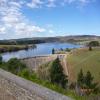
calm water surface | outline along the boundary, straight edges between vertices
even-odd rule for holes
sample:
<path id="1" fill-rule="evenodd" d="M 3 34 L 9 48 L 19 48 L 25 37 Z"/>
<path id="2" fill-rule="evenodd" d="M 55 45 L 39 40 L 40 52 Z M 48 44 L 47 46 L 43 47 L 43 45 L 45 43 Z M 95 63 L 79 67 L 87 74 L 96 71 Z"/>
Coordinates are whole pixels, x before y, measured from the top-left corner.
<path id="1" fill-rule="evenodd" d="M 44 43 L 40 44 L 37 44 L 37 47 L 35 49 L 31 48 L 27 50 L 22 50 L 15 52 L 11 52 L 3 53 L 2 56 L 4 61 L 7 61 L 11 58 L 16 58 L 14 57 L 21 58 L 25 58 L 29 57 L 40 56 L 50 54 L 52 53 L 52 48 L 58 49 L 63 48 L 63 49 L 68 48 L 77 48 L 82 47 L 80 45 L 76 45 L 67 43 Z"/>

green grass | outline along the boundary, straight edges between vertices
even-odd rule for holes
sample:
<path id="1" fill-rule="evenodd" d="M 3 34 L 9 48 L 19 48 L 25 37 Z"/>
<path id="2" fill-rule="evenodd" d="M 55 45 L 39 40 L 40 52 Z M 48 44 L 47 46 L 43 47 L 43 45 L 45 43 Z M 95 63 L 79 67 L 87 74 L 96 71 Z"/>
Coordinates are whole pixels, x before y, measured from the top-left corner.
<path id="1" fill-rule="evenodd" d="M 81 68 L 83 69 L 84 73 L 85 73 L 89 70 L 92 74 L 94 77 L 95 81 L 100 83 L 100 48 L 93 48 L 93 50 L 91 51 L 88 50 L 88 48 L 83 48 L 85 49 L 78 49 L 74 50 L 71 54 L 69 54 L 67 59 L 70 76 L 70 78 L 73 82 L 73 80 L 76 81 L 77 75 Z"/>
<path id="2" fill-rule="evenodd" d="M 37 76 L 37 74 L 33 72 L 30 74 L 30 71 L 28 74 L 28 70 L 25 71 L 24 69 L 22 73 L 21 71 L 21 74 L 19 76 L 31 81 L 38 84 L 48 88 L 59 93 L 63 94 L 63 95 L 71 97 L 73 100 L 91 100 L 91 98 L 96 98 L 98 96 L 94 94 L 93 94 L 89 96 L 78 96 L 75 92 L 75 90 L 68 89 L 64 89 L 56 84 L 54 84 L 48 81 L 39 79 Z M 94 100 L 96 99 L 92 99 Z"/>
<path id="3" fill-rule="evenodd" d="M 74 99 L 75 100 L 88 100 L 87 97 L 82 96 L 78 96 L 75 92 L 74 90 L 64 89 L 56 84 L 54 84 L 48 81 L 39 79 L 37 76 L 37 74 L 33 72 L 31 73 L 27 70 L 26 69 L 22 71 L 19 75 L 19 76 L 31 81 L 38 84 L 48 88 L 62 94 L 70 97 Z"/>
<path id="4" fill-rule="evenodd" d="M 48 88 L 62 94 L 70 97 L 75 99 L 76 100 L 92 100 L 87 98 L 89 97 L 87 96 L 78 96 L 75 92 L 74 90 L 66 89 L 64 89 L 56 84 L 54 84 L 49 81 L 41 79 L 38 77 L 37 73 L 31 71 L 27 68 L 26 67 L 25 65 L 23 68 L 23 65 L 19 60 L 15 59 L 11 59 L 11 60 L 7 62 L 3 62 L 0 64 L 0 68 L 1 68 L 7 71 L 12 72 L 12 73 L 24 78 L 38 84 Z M 17 67 L 20 65 L 21 68 L 20 69 L 23 69 L 21 70 L 16 73 L 14 73 L 14 72 L 20 68 Z"/>

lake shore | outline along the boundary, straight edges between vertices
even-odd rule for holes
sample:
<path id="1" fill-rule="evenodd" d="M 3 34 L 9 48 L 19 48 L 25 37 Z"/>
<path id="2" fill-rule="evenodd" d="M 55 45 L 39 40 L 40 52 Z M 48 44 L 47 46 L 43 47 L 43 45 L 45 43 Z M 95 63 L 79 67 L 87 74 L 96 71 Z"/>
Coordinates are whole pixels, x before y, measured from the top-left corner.
<path id="1" fill-rule="evenodd" d="M 41 56 L 45 55 L 52 54 L 52 49 L 54 48 L 56 50 L 60 50 L 61 48 L 64 49 L 69 48 L 69 49 L 73 48 L 77 48 L 82 47 L 81 45 L 77 45 L 66 43 L 43 43 L 41 44 L 37 44 L 35 49 L 34 47 L 33 49 L 33 47 L 26 50 L 21 50 L 13 52 L 6 52 L 1 54 L 1 56 L 2 56 L 4 61 L 7 61 L 12 58 L 19 58 L 17 59 L 26 58 L 37 56 Z"/>
<path id="2" fill-rule="evenodd" d="M 0 53 L 11 52 L 22 50 L 26 50 L 30 48 L 36 48 L 36 45 L 31 44 L 29 45 L 0 45 Z"/>

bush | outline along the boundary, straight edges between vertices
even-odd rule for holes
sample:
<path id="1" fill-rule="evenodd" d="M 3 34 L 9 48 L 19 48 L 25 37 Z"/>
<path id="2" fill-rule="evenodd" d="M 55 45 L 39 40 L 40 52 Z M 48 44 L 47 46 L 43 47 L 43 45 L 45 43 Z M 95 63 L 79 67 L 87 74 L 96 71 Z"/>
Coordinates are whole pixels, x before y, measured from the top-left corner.
<path id="1" fill-rule="evenodd" d="M 67 77 L 68 76 L 64 75 L 63 70 L 63 68 L 60 62 L 59 58 L 56 58 L 52 63 L 50 71 L 50 74 L 51 82 L 59 85 L 64 88 L 66 87 L 68 80 L 67 81 Z"/>
<path id="2" fill-rule="evenodd" d="M 84 77 L 82 68 L 78 74 L 77 83 L 77 84 L 83 88 L 84 82 Z"/>
<path id="3" fill-rule="evenodd" d="M 18 75 L 29 80 L 30 80 L 31 76 L 31 74 L 29 70 L 28 69 L 24 69 L 18 73 Z"/>
<path id="4" fill-rule="evenodd" d="M 93 41 L 89 42 L 88 46 L 94 46 L 92 47 L 100 46 L 99 42 L 97 41 Z"/>
<path id="5" fill-rule="evenodd" d="M 69 89 L 75 89 L 76 85 L 77 84 L 72 82 L 69 86 Z"/>
<path id="6" fill-rule="evenodd" d="M 0 54 L 0 65 L 2 62 L 2 56 Z"/>
<path id="7" fill-rule="evenodd" d="M 92 51 L 92 46 L 89 46 L 89 51 Z"/>
<path id="8" fill-rule="evenodd" d="M 11 59 L 7 62 L 5 67 L 2 68 L 8 71 L 14 73 L 12 74 L 17 74 L 25 68 L 26 68 L 26 65 L 22 63 L 21 62 L 20 60 L 16 58 L 13 58 Z"/>
<path id="9" fill-rule="evenodd" d="M 66 51 L 69 52 L 72 50 L 68 48 L 67 49 L 66 47 Z"/>

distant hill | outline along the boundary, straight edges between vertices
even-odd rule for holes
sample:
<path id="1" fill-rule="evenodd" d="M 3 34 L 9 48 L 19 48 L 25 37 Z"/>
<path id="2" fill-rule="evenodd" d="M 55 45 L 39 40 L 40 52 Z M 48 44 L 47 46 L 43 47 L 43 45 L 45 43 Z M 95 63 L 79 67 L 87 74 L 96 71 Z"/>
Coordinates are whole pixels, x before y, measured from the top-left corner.
<path id="1" fill-rule="evenodd" d="M 81 43 L 79 44 L 84 43 L 94 40 L 96 40 L 100 41 L 100 36 L 92 35 L 74 35 L 76 36 L 73 35 L 71 36 L 64 36 L 50 37 L 40 37 L 26 38 L 16 39 L 4 40 L 0 40 L 0 44 L 35 44 L 42 43 L 57 42 L 62 42 L 77 43 Z"/>

